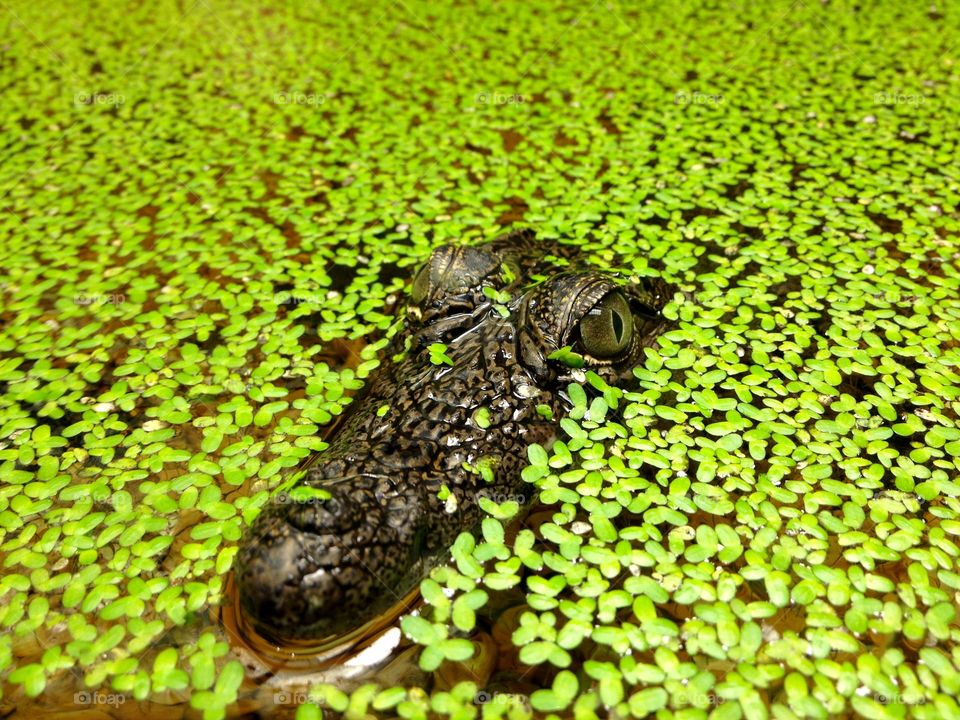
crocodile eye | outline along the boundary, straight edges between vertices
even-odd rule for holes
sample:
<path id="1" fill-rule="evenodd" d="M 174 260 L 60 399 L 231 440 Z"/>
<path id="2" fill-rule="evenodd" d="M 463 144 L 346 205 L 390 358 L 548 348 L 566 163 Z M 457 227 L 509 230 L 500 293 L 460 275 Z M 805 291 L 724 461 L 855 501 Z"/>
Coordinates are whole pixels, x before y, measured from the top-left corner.
<path id="1" fill-rule="evenodd" d="M 615 291 L 607 294 L 580 320 L 579 327 L 581 342 L 587 353 L 597 358 L 609 358 L 621 354 L 629 347 L 633 333 L 633 316 L 627 301 L 621 293 Z"/>
<path id="2" fill-rule="evenodd" d="M 427 297 L 430 287 L 431 263 L 427 262 L 419 271 L 414 279 L 411 291 L 411 298 L 414 303 L 419 304 Z"/>

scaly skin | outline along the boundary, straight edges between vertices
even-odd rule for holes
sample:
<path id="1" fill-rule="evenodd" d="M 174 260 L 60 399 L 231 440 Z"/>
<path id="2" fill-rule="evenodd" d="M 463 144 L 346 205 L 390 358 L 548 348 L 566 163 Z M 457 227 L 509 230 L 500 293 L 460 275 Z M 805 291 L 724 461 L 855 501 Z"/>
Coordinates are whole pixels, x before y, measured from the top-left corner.
<path id="1" fill-rule="evenodd" d="M 340 635 L 374 618 L 412 590 L 432 565 L 439 561 L 461 531 L 474 529 L 482 518 L 477 498 L 516 495 L 528 444 L 551 445 L 556 426 L 535 411 L 541 403 L 558 415 L 564 407 L 560 391 L 573 379 L 571 368 L 547 356 L 566 345 L 585 356 L 586 365 L 612 384 L 628 378 L 643 349 L 664 325 L 660 312 L 673 290 L 658 279 L 619 286 L 612 276 L 578 265 L 577 250 L 558 243 L 537 242 L 531 231 L 518 231 L 475 248 L 438 247 L 415 279 L 405 327 L 332 442 L 301 482 L 330 492 L 331 499 L 295 503 L 286 493 L 272 499 L 247 533 L 237 556 L 236 577 L 242 607 L 260 633 L 273 639 L 317 639 Z M 628 300 L 634 329 L 623 351 L 601 362 L 585 353 L 579 322 L 598 302 L 617 290 Z M 433 363 L 427 346 L 442 341 L 454 365 Z M 498 310 L 483 291 L 484 285 L 511 295 Z M 475 469 L 479 462 L 493 462 L 494 480 L 487 483 Z M 557 261 L 544 261 L 547 254 L 570 261 L 570 267 L 558 272 Z M 487 408 L 487 427 L 478 426 L 476 412 Z M 405 356 L 397 363 L 388 358 L 406 348 Z M 444 485 L 455 500 L 441 500 Z M 548 278 L 531 286 L 531 278 L 543 275 Z"/>

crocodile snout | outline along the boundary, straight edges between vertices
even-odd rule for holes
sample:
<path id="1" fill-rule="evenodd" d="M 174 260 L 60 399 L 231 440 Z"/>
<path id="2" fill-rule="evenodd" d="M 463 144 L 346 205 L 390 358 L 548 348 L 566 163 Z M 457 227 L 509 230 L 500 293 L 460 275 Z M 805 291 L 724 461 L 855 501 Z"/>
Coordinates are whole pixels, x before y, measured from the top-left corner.
<path id="1" fill-rule="evenodd" d="M 308 636 L 316 638 L 339 634 L 383 612 L 410 590 L 410 554 L 417 552 L 410 535 L 390 522 L 390 501 L 377 491 L 372 480 L 351 477 L 334 485 L 330 499 L 295 500 L 287 494 L 278 495 L 256 520 L 251 530 L 252 541 L 243 546 L 238 556 L 236 580 L 241 604 L 259 632 L 273 639 Z M 419 515 L 407 503 L 405 507 L 411 519 Z"/>

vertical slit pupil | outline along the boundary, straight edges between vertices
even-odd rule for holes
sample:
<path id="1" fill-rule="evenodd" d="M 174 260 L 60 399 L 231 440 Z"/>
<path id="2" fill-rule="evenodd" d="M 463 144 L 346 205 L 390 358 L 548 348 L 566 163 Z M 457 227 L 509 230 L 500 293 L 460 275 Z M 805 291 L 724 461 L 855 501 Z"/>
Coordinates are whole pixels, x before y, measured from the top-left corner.
<path id="1" fill-rule="evenodd" d="M 619 313 L 613 310 L 612 314 L 613 328 L 616 339 L 618 343 L 622 340 L 624 329 L 624 325 L 623 320 Z"/>

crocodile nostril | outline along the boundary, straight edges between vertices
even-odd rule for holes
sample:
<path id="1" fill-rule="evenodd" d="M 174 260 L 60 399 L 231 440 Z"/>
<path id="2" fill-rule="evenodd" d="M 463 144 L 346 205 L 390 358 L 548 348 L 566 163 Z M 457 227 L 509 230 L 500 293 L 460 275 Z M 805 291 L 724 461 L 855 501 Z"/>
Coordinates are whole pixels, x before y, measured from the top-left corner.
<path id="1" fill-rule="evenodd" d="M 335 536 L 315 534 L 301 531 L 278 516 L 272 516 L 270 529 L 262 534 L 261 542 L 244 549 L 238 558 L 237 589 L 241 605 L 260 633 L 272 638 L 291 638 L 301 636 L 308 627 L 311 633 L 320 635 L 337 631 L 345 620 L 343 616 L 345 595 L 337 577 L 343 570 L 343 549 Z"/>
<path id="2" fill-rule="evenodd" d="M 255 548 L 240 560 L 241 564 L 236 580 L 241 604 L 256 623 L 275 628 L 287 627 L 291 620 L 302 613 L 303 597 L 299 590 L 303 546 L 296 533 L 288 533 L 283 537 Z"/>

